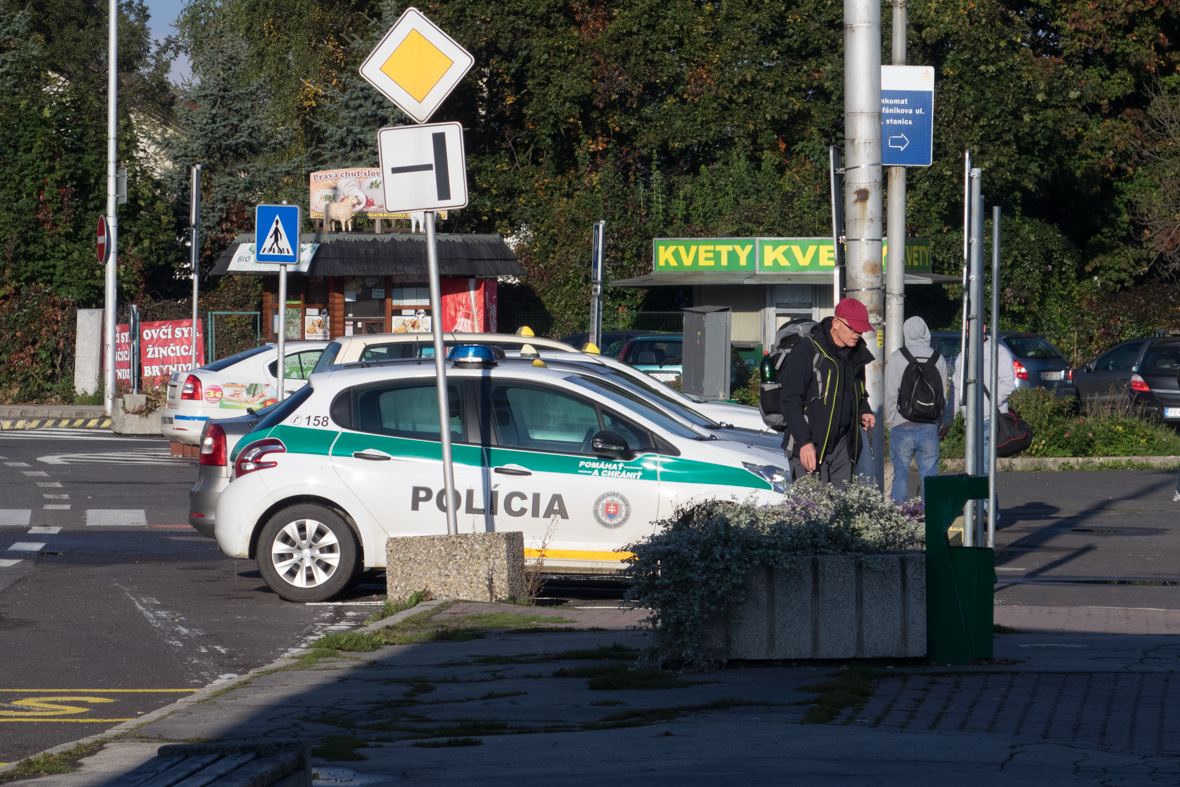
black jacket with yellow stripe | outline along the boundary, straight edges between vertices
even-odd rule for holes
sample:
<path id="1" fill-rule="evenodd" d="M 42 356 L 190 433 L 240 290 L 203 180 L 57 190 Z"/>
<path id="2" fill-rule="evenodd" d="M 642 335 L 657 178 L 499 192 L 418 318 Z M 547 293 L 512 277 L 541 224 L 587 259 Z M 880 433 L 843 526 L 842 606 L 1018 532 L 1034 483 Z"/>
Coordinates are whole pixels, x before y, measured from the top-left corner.
<path id="1" fill-rule="evenodd" d="M 846 436 L 849 456 L 854 464 L 858 461 L 861 449 L 859 417 L 871 411 L 865 389 L 865 368 L 874 358 L 862 338 L 848 352 L 848 361 L 843 360 L 831 338 L 832 317 L 827 317 L 813 328 L 809 335 L 792 349 L 783 366 L 779 378 L 781 385 L 781 411 L 787 426 L 783 440 L 783 447 L 794 456 L 798 456 L 800 448 L 808 443 L 815 444 L 819 463 L 832 450 L 838 427 L 839 406 L 844 396 L 853 397 L 853 423 Z"/>

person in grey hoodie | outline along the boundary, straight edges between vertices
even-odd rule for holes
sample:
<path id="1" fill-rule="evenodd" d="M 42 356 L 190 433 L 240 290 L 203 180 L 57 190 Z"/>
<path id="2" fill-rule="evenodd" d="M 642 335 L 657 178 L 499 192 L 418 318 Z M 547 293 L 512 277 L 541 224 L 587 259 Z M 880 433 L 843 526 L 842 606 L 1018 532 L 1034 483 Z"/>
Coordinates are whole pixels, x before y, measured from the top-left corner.
<path id="1" fill-rule="evenodd" d="M 889 451 L 894 471 L 891 493 L 892 498 L 899 504 L 907 499 L 907 484 L 911 459 L 916 457 L 919 474 L 923 479 L 939 472 L 939 440 L 948 433 L 955 413 L 952 387 L 945 360 L 938 354 L 936 366 L 941 381 L 945 404 L 942 412 L 934 422 L 919 423 L 908 421 L 898 410 L 899 391 L 909 362 L 902 350 L 897 350 L 888 359 L 886 369 L 885 394 L 885 416 L 890 429 L 889 440 Z M 924 320 L 915 316 L 905 321 L 903 329 L 904 346 L 917 362 L 924 362 L 937 352 L 932 348 L 930 332 Z"/>

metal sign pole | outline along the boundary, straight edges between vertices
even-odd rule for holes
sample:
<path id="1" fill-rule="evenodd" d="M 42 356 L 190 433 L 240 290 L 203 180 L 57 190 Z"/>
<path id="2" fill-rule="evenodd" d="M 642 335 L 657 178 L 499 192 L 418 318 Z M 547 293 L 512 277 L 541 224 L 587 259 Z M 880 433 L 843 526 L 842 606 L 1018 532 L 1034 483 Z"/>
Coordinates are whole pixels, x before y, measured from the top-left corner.
<path id="1" fill-rule="evenodd" d="M 116 358 L 117 260 L 117 242 L 118 232 L 116 208 L 118 198 L 117 171 L 117 98 L 118 74 L 117 66 L 118 36 L 117 32 L 118 12 L 118 2 L 109 2 L 108 72 L 108 140 L 107 173 L 107 218 L 109 237 L 109 250 L 105 268 L 104 324 L 104 336 L 106 364 L 104 386 L 104 406 L 108 415 L 113 414 L 114 401 L 116 393 Z"/>
<path id="2" fill-rule="evenodd" d="M 829 166 L 831 201 L 832 228 L 834 248 L 833 291 L 833 307 L 842 298 L 841 272 L 844 262 L 844 257 L 842 245 L 844 234 L 843 175 L 844 171 L 841 152 L 833 144 L 829 149 Z"/>
<path id="3" fill-rule="evenodd" d="M 970 171 L 970 202 L 971 206 L 968 285 L 970 290 L 967 320 L 967 352 L 962 378 L 966 399 L 966 471 L 968 475 L 980 475 L 984 472 L 983 449 L 983 330 L 983 275 L 982 240 L 983 218 L 981 188 L 982 172 L 978 167 Z M 964 522 L 964 546 L 979 546 L 983 540 L 980 533 L 982 501 L 973 501 L 968 504 Z"/>
<path id="4" fill-rule="evenodd" d="M 889 264 L 886 275 L 885 328 L 885 356 L 886 360 L 904 345 L 903 326 L 905 318 L 905 304 L 906 186 L 907 171 L 905 166 L 891 166 L 888 171 L 887 229 Z M 906 0 L 893 0 L 892 65 L 906 65 L 907 16 Z"/>
<path id="5" fill-rule="evenodd" d="M 425 211 L 425 222 L 429 280 L 429 293 L 431 309 L 431 324 L 433 341 L 443 469 L 448 535 L 458 535 L 454 478 L 452 460 L 449 407 L 449 398 L 446 380 L 439 268 L 437 250 L 435 221 L 436 215 L 434 211 Z"/>
<path id="6" fill-rule="evenodd" d="M 991 322 L 993 339 L 990 360 L 990 391 L 992 392 L 989 422 L 989 452 L 988 459 L 989 491 L 986 547 L 994 549 L 996 525 L 999 517 L 997 487 L 997 435 L 999 411 L 997 398 L 998 388 L 998 354 L 1000 267 L 1001 208 L 994 205 L 993 210 L 992 300 L 991 311 Z"/>
<path id="7" fill-rule="evenodd" d="M 602 287 L 604 263 L 605 221 L 601 219 L 592 226 L 592 287 L 591 310 L 589 334 L 589 342 L 601 349 L 602 316 L 603 294 Z"/>
<path id="8" fill-rule="evenodd" d="M 201 165 L 197 164 L 192 169 L 192 176 L 190 206 L 190 233 L 191 255 L 191 269 L 193 284 L 193 301 L 192 310 L 190 366 L 197 369 L 197 338 L 199 283 L 199 236 L 201 185 Z"/>
<path id="9" fill-rule="evenodd" d="M 285 397 L 285 344 L 286 322 L 287 276 L 287 268 L 286 264 L 279 264 L 279 285 L 278 289 L 279 305 L 279 320 L 277 346 L 277 401 L 283 401 Z"/>

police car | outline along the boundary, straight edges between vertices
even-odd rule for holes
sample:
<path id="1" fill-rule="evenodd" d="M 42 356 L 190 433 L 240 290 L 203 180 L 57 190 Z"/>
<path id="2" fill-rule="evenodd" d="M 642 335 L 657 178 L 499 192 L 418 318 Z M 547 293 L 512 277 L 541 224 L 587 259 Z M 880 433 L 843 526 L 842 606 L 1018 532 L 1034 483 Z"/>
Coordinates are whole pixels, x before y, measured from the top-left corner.
<path id="1" fill-rule="evenodd" d="M 570 368 L 550 369 L 540 360 L 494 360 L 490 347 L 454 347 L 447 372 L 457 512 L 461 532 L 523 531 L 527 558 L 539 558 L 543 541 L 546 569 L 597 574 L 620 569 L 626 545 L 653 533 L 653 523 L 683 504 L 714 498 L 750 499 L 767 504 L 782 500 L 790 479 L 781 453 L 715 438 L 585 372 Z M 434 364 L 409 360 L 324 372 L 265 416 L 231 454 L 234 478 L 217 499 L 214 534 L 222 551 L 231 557 L 256 558 L 263 578 L 278 595 L 292 601 L 321 601 L 338 593 L 364 568 L 383 567 L 389 537 L 446 534 Z"/>

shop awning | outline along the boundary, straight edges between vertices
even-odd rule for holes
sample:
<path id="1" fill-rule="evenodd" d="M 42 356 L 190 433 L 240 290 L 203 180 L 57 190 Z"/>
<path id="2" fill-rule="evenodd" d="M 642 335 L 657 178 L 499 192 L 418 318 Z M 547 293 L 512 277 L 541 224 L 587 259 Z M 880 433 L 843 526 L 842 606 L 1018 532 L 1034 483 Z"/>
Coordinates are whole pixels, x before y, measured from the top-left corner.
<path id="1" fill-rule="evenodd" d="M 427 272 L 426 239 L 424 234 L 398 233 L 304 233 L 300 239 L 305 260 L 310 255 L 310 261 L 288 270 L 292 273 L 323 276 L 405 275 L 425 279 Z M 438 234 L 437 241 L 440 274 L 444 276 L 470 277 L 523 276 L 525 271 L 501 236 L 493 234 Z M 212 271 L 214 275 L 236 274 L 265 275 L 276 273 L 279 266 L 258 262 L 254 257 L 254 234 L 242 234 L 222 255 Z"/>
<path id="2" fill-rule="evenodd" d="M 725 285 L 815 284 L 825 284 L 831 282 L 831 270 L 821 273 L 781 273 L 761 274 L 752 272 L 717 274 L 691 272 L 647 274 L 627 279 L 612 281 L 608 286 L 630 288 L 648 288 L 660 286 Z M 906 273 L 905 280 L 906 285 L 937 284 L 953 284 L 962 281 L 959 277 L 928 273 Z"/>

